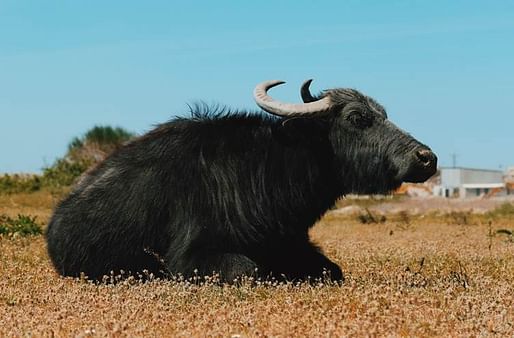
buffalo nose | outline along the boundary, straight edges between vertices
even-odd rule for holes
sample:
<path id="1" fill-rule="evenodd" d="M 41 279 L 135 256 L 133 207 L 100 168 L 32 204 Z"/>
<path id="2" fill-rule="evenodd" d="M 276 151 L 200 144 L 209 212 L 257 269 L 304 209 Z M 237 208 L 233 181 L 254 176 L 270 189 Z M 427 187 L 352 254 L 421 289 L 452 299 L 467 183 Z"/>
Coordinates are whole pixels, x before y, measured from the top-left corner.
<path id="1" fill-rule="evenodd" d="M 435 167 L 437 162 L 437 158 L 433 152 L 427 149 L 424 149 L 416 151 L 416 156 L 418 161 L 421 166 L 429 170 Z"/>
<path id="2" fill-rule="evenodd" d="M 426 148 L 422 148 L 414 152 L 413 157 L 410 163 L 409 168 L 406 174 L 402 180 L 405 182 L 419 183 L 425 181 L 435 174 L 437 170 L 437 158 L 435 154 L 430 150 Z"/>

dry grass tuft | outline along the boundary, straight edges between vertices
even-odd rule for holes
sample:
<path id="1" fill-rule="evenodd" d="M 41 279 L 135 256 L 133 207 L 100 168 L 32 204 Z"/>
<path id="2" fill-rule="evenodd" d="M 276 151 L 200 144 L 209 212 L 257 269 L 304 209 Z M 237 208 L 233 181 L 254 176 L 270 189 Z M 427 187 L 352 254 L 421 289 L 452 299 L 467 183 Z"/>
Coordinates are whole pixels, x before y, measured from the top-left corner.
<path id="1" fill-rule="evenodd" d="M 47 257 L 43 236 L 15 239 L 0 236 L 0 336 L 78 336 L 82 337 L 125 336 L 286 336 L 499 336 L 512 337 L 514 330 L 514 245 L 505 234 L 499 234 L 497 230 L 514 228 L 514 220 L 509 216 L 496 218 L 492 220 L 467 218 L 467 222 L 448 222 L 453 216 L 436 216 L 388 215 L 384 223 L 363 224 L 354 216 L 345 218 L 331 212 L 312 231 L 312 238 L 323 247 L 327 255 L 341 265 L 346 274 L 346 281 L 342 286 L 321 284 L 260 283 L 243 282 L 240 286 L 198 285 L 189 282 L 155 280 L 145 283 L 129 279 L 117 284 L 94 285 L 84 280 L 57 277 Z M 0 197 L 0 212 L 14 215 L 28 212 L 47 220 L 55 200 L 45 195 Z"/>

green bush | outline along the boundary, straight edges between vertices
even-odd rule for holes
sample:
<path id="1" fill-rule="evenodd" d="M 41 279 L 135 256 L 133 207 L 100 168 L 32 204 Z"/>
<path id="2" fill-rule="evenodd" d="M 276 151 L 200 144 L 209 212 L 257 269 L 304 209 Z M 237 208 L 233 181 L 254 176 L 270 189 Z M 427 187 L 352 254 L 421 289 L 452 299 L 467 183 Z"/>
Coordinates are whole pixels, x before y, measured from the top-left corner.
<path id="1" fill-rule="evenodd" d="M 9 193 L 30 192 L 39 191 L 42 185 L 41 177 L 37 175 L 21 175 L 15 174 L 13 175 L 5 174 L 2 176 L 0 176 L 0 192 Z"/>
<path id="2" fill-rule="evenodd" d="M 114 128 L 109 126 L 96 126 L 86 132 L 81 138 L 76 137 L 69 143 L 66 157 L 68 160 L 76 162 L 97 163 L 105 158 L 109 154 L 118 148 L 124 143 L 133 138 L 136 135 L 119 127 Z"/>
<path id="3" fill-rule="evenodd" d="M 124 143 L 136 136 L 120 127 L 100 126 L 95 126 L 84 134 L 82 137 L 75 137 L 68 146 L 68 151 L 64 158 L 59 159 L 50 167 L 44 169 L 42 178 L 45 185 L 52 187 L 59 187 L 68 186 L 74 183 L 77 178 L 88 169 L 101 161 L 112 152 L 118 148 Z"/>
<path id="4" fill-rule="evenodd" d="M 115 148 L 121 144 L 131 139 L 135 136 L 133 133 L 129 132 L 124 129 L 120 127 L 102 126 L 95 126 L 85 133 L 83 137 L 79 138 L 75 137 L 70 143 L 68 147 L 68 152 L 70 153 L 77 149 L 81 148 L 90 144 L 95 144 L 99 145 L 104 148 Z"/>
<path id="5" fill-rule="evenodd" d="M 84 160 L 80 161 L 72 161 L 65 159 L 59 159 L 51 166 L 43 169 L 43 174 L 41 177 L 42 182 L 45 187 L 58 188 L 72 185 L 79 176 L 83 173 L 91 166 L 92 162 Z"/>
<path id="6" fill-rule="evenodd" d="M 42 175 L 7 175 L 0 176 L 0 193 L 8 193 L 33 192 L 45 188 L 60 188 L 72 185 L 82 173 L 94 165 L 100 162 L 113 151 L 120 147 L 125 142 L 133 138 L 136 135 L 119 127 L 101 126 L 95 126 L 82 136 L 73 138 L 68 146 L 68 150 L 64 157 L 58 159 L 50 166 L 43 168 Z"/>
<path id="7" fill-rule="evenodd" d="M 488 211 L 488 216 L 493 217 L 506 217 L 513 216 L 514 218 L 514 204 L 507 202 L 506 202 L 501 205 L 495 209 L 489 212 Z"/>
<path id="8" fill-rule="evenodd" d="M 42 234 L 42 230 L 41 226 L 36 223 L 36 216 L 33 217 L 25 215 L 20 215 L 20 213 L 16 219 L 14 219 L 4 214 L 0 215 L 0 235 L 7 235 L 11 236 L 17 234 L 23 236 L 37 235 Z"/>

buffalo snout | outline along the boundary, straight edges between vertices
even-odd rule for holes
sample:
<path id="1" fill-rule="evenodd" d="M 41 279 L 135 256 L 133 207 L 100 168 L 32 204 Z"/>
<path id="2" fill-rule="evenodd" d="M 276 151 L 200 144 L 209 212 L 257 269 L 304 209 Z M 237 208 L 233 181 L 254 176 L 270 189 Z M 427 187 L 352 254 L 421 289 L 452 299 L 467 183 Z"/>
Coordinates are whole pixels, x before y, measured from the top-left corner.
<path id="1" fill-rule="evenodd" d="M 418 149 L 413 152 L 409 169 L 403 181 L 408 182 L 417 183 L 424 182 L 435 174 L 437 170 L 437 156 L 428 148 L 424 147 Z"/>

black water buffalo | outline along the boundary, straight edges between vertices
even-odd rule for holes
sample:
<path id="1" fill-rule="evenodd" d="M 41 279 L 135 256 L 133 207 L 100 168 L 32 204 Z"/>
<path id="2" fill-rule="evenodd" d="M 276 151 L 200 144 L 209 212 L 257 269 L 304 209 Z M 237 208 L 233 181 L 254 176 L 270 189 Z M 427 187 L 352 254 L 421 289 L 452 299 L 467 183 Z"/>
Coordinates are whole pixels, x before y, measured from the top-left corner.
<path id="1" fill-rule="evenodd" d="M 308 230 L 333 205 L 337 198 L 349 193 L 366 194 L 390 192 L 404 182 L 423 182 L 435 173 L 437 158 L 430 149 L 388 121 L 384 108 L 374 100 L 353 89 L 331 89 L 314 96 L 309 93 L 310 79 L 302 87 L 303 104 L 282 103 L 271 98 L 266 92 L 283 81 L 270 81 L 259 84 L 254 91 L 256 103 L 265 111 L 272 114 L 237 112 L 200 106 L 194 107 L 190 118 L 176 118 L 123 146 L 85 176 L 55 210 L 47 230 L 48 252 L 59 274 L 67 276 L 85 275 L 92 279 L 98 279 L 107 274 L 123 271 L 137 273 L 146 270 L 163 277 L 178 274 L 186 276 L 220 274 L 221 280 L 229 282 L 241 275 L 280 276 L 290 279 L 316 278 L 322 276 L 323 271 L 337 281 L 343 278 L 340 268 L 309 241 Z"/>

